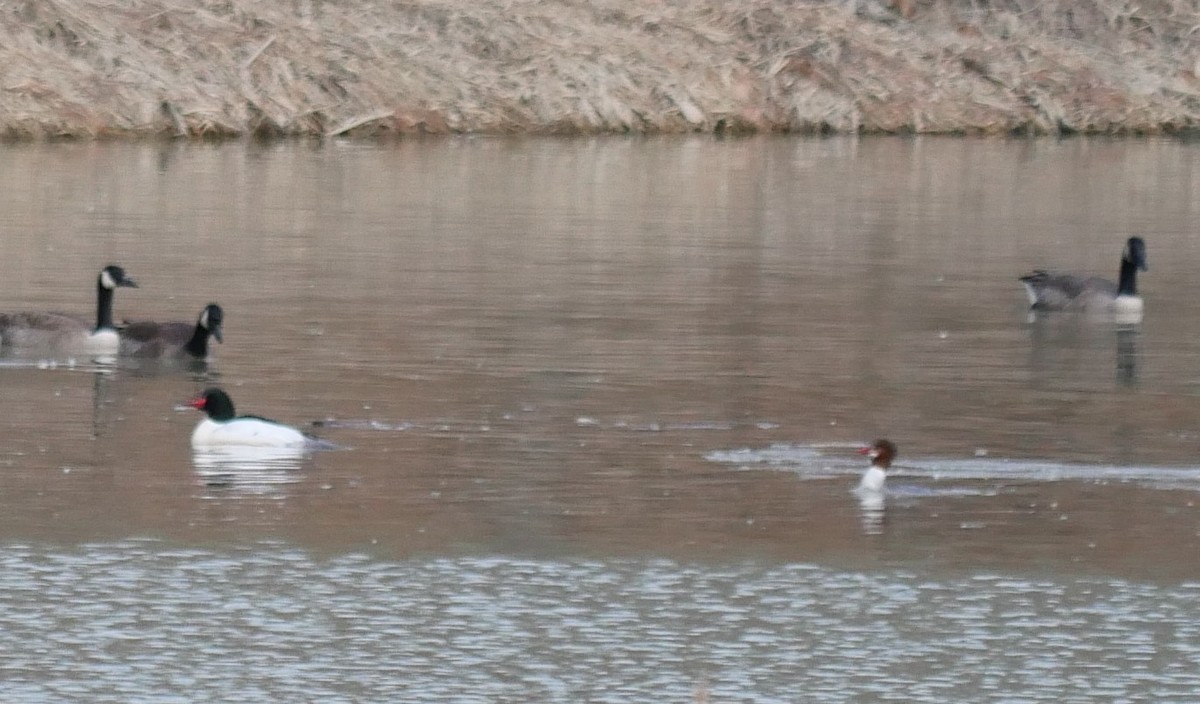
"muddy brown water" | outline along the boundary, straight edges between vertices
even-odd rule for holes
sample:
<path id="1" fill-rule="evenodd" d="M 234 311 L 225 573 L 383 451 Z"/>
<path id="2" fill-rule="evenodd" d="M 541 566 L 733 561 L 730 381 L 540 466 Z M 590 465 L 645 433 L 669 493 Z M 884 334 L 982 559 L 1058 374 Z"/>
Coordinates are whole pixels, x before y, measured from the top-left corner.
<path id="1" fill-rule="evenodd" d="M 92 312 L 96 271 L 118 261 L 142 286 L 117 292 L 117 318 L 192 320 L 210 300 L 226 308 L 225 341 L 209 366 L 181 368 L 126 360 L 0 357 L 0 687 L 11 701 L 258 700 L 595 701 L 1000 701 L 1191 700 L 1200 685 L 1200 509 L 1200 285 L 1192 273 L 1199 258 L 1200 150 L 1174 141 L 797 140 L 619 139 L 585 140 L 442 139 L 391 144 L 181 145 L 60 144 L 4 147 L 0 168 L 0 309 Z M 1148 304 L 1142 323 L 1028 316 L 1016 275 L 1041 265 L 1115 276 L 1121 243 L 1132 233 L 1147 238 L 1150 269 L 1139 282 Z M 209 384 L 228 389 L 241 410 L 300 424 L 344 449 L 294 456 L 194 455 L 187 441 L 198 414 L 176 406 Z M 862 466 L 854 448 L 880 435 L 898 442 L 902 454 L 884 506 L 862 505 L 850 491 Z"/>

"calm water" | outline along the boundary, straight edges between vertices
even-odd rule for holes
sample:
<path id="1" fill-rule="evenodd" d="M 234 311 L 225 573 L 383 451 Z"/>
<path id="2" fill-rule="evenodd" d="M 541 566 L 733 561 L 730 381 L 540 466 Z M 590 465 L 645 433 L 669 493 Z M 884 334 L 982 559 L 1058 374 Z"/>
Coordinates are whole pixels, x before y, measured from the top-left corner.
<path id="1" fill-rule="evenodd" d="M 117 292 L 117 318 L 192 320 L 209 300 L 226 308 L 225 343 L 207 368 L 0 357 L 0 691 L 6 701 L 918 701 L 1192 701 L 1200 685 L 1200 285 L 1192 271 L 1200 256 L 1200 148 L 1166 141 L 789 140 L 459 140 L 387 145 L 58 145 L 3 148 L 0 175 L 0 309 L 92 311 L 95 272 L 107 261 L 123 264 L 142 288 Z M 1028 320 L 1016 274 L 1052 265 L 1115 277 L 1121 242 L 1134 232 L 1148 239 L 1147 314 L 1140 326 L 1057 317 Z M 177 405 L 214 383 L 228 389 L 241 410 L 307 426 L 345 449 L 312 455 L 193 455 L 187 440 L 198 415 Z M 902 455 L 884 505 L 862 505 L 850 491 L 863 465 L 853 449 L 879 435 L 896 440 Z"/>

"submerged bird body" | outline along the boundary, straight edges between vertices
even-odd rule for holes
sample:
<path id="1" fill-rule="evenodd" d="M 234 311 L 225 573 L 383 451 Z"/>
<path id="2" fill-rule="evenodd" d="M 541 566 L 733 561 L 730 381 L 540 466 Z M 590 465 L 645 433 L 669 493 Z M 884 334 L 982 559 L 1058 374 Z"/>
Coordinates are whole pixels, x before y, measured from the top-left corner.
<path id="1" fill-rule="evenodd" d="M 181 358 L 206 359 L 209 355 L 209 337 L 223 343 L 223 310 L 214 302 L 203 309 L 195 323 L 138 321 L 126 324 L 120 330 L 120 352 L 124 355 L 145 358 L 176 357 Z"/>
<path id="2" fill-rule="evenodd" d="M 1129 237 L 1123 250 L 1117 283 L 1098 277 L 1084 277 L 1073 274 L 1036 270 L 1020 278 L 1030 302 L 1031 309 L 1041 311 L 1070 310 L 1084 312 L 1109 312 L 1127 314 L 1140 314 L 1143 309 L 1143 302 L 1137 291 L 1137 271 L 1147 271 L 1145 242 L 1141 237 Z"/>
<path id="3" fill-rule="evenodd" d="M 886 479 L 886 473 L 897 453 L 897 446 L 887 439 L 878 439 L 870 446 L 860 449 L 859 453 L 868 456 L 871 461 L 871 465 L 862 477 L 858 486 L 858 491 L 873 492 L 882 492 Z"/>
<path id="4" fill-rule="evenodd" d="M 119 338 L 113 323 L 112 303 L 115 287 L 137 287 L 136 283 L 126 275 L 122 266 L 110 265 L 102 269 L 97 280 L 97 309 L 94 327 L 82 316 L 53 312 L 26 312 L 0 315 L 0 346 L 8 350 L 25 351 L 29 350 L 66 352 L 89 354 L 115 354 L 119 347 Z"/>
<path id="5" fill-rule="evenodd" d="M 191 443 L 194 448 L 204 448 L 218 446 L 242 446 L 286 448 L 317 447 L 322 442 L 294 428 L 272 420 L 256 416 L 236 415 L 233 403 L 229 396 L 221 389 L 209 388 L 188 404 L 205 412 L 208 417 L 197 425 L 192 434 Z"/>

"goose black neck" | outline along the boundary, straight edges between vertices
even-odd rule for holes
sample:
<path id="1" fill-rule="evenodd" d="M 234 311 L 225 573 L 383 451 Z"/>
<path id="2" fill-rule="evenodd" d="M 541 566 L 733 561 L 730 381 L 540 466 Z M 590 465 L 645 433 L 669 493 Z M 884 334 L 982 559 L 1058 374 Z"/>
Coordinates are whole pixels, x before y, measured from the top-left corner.
<path id="1" fill-rule="evenodd" d="M 97 282 L 97 317 L 96 330 L 114 329 L 112 310 L 113 290 L 104 286 L 102 282 Z"/>
<path id="2" fill-rule="evenodd" d="M 210 335 L 210 331 L 198 322 L 192 336 L 184 346 L 184 350 L 190 355 L 197 358 L 202 359 L 206 358 L 208 353 L 208 339 Z"/>
<path id="3" fill-rule="evenodd" d="M 1127 258 L 1122 258 L 1119 276 L 1118 295 L 1127 296 L 1134 296 L 1137 294 L 1136 287 L 1136 282 L 1137 264 Z"/>

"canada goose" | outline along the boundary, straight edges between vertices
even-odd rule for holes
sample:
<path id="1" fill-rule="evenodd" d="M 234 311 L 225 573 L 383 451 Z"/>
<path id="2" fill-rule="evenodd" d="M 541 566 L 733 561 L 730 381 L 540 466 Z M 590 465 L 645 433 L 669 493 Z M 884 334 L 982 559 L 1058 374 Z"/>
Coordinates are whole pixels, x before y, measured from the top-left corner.
<path id="1" fill-rule="evenodd" d="M 871 465 L 862 477 L 859 486 L 859 491 L 881 492 L 884 486 L 886 478 L 886 473 L 897 453 L 897 446 L 887 439 L 878 439 L 872 445 L 859 449 L 859 454 L 867 455 L 871 461 Z"/>
<path id="2" fill-rule="evenodd" d="M 1143 238 L 1134 236 L 1128 239 L 1121 256 L 1118 284 L 1114 285 L 1111 281 L 1097 277 L 1083 277 L 1078 275 L 1037 270 L 1019 279 L 1025 287 L 1032 309 L 1038 311 L 1069 310 L 1131 314 L 1140 314 L 1143 309 L 1143 301 L 1137 293 L 1136 278 L 1138 270 L 1147 271 L 1146 248 Z"/>
<path id="3" fill-rule="evenodd" d="M 196 323 L 139 321 L 125 324 L 120 330 L 120 354 L 145 358 L 164 357 L 189 357 L 202 360 L 208 357 L 210 336 L 216 339 L 217 343 L 222 343 L 223 310 L 217 303 L 210 303 L 200 313 Z"/>
<path id="4" fill-rule="evenodd" d="M 207 389 L 198 397 L 188 402 L 191 407 L 204 411 L 207 415 L 194 429 L 191 439 L 193 448 L 206 448 L 216 446 L 301 447 L 313 449 L 330 448 L 331 444 L 301 432 L 295 428 L 259 416 L 237 416 L 231 398 L 222 390 L 216 387 Z"/>
<path id="5" fill-rule="evenodd" d="M 116 265 L 108 265 L 100 271 L 97 281 L 97 309 L 95 327 L 90 326 L 85 318 L 57 312 L 0 314 L 0 346 L 12 350 L 48 350 L 89 354 L 116 354 L 119 348 L 119 337 L 113 323 L 112 304 L 115 287 L 137 287 L 137 283 L 127 277 L 123 268 Z"/>

